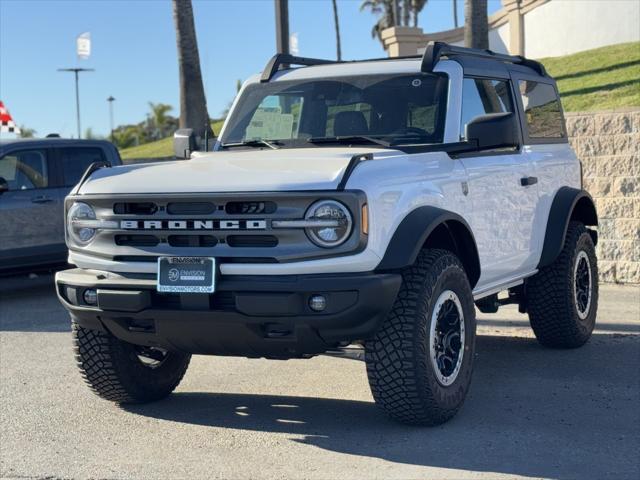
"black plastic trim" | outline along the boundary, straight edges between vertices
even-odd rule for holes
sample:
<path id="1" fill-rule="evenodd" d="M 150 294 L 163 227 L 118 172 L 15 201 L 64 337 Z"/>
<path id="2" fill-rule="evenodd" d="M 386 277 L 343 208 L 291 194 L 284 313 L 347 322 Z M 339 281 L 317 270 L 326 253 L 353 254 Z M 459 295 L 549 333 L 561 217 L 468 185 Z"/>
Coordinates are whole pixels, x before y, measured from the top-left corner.
<path id="1" fill-rule="evenodd" d="M 538 264 L 538 269 L 545 267 L 553 263 L 560 253 L 563 247 L 569 223 L 572 219 L 581 220 L 586 226 L 598 226 L 597 212 L 592 197 L 586 191 L 568 187 L 561 187 L 556 194 L 552 203 L 548 219 L 543 247 L 540 260 Z M 595 242 L 597 242 L 597 235 L 591 235 Z"/>
<path id="2" fill-rule="evenodd" d="M 341 180 L 338 185 L 337 188 L 338 191 L 344 191 L 347 183 L 350 177 L 360 162 L 373 159 L 373 153 L 367 153 L 365 154 L 357 154 L 351 157 L 350 161 L 346 167 Z"/>
<path id="3" fill-rule="evenodd" d="M 77 194 L 82 186 L 86 181 L 93 173 L 101 168 L 105 167 L 107 168 L 111 167 L 111 164 L 105 160 L 100 161 L 91 163 L 81 178 L 74 191 L 73 194 Z"/>
<path id="4" fill-rule="evenodd" d="M 459 251 L 463 251 L 466 255 L 461 260 L 465 265 L 472 288 L 480 277 L 480 263 L 476 244 L 471 229 L 466 221 L 459 214 L 432 206 L 423 206 L 415 209 L 406 216 L 395 231 L 393 235 L 382 260 L 375 271 L 386 271 L 400 269 L 414 264 L 415 260 L 431 234 L 441 225 L 446 225 L 452 237 L 456 241 L 456 232 L 451 229 L 449 225 L 454 222 L 464 227 L 471 240 L 470 242 L 461 241 L 451 246 Z"/>
<path id="5" fill-rule="evenodd" d="M 299 65 L 306 66 L 340 63 L 336 61 L 321 59 L 301 57 L 294 56 L 287 54 L 277 54 L 272 57 L 263 70 L 260 81 L 263 83 L 269 82 L 281 66 Z"/>
<path id="6" fill-rule="evenodd" d="M 428 73 L 432 72 L 439 60 L 443 57 L 452 58 L 458 56 L 474 57 L 527 66 L 542 76 L 548 76 L 543 65 L 539 62 L 522 57 L 497 53 L 490 50 L 485 50 L 454 46 L 443 42 L 432 42 L 428 43 L 422 58 L 421 71 Z"/>
<path id="7" fill-rule="evenodd" d="M 155 280 L 151 278 L 138 280 L 103 272 L 74 269 L 56 274 L 57 292 L 63 305 L 84 328 L 108 331 L 126 342 L 194 353 L 256 357 L 292 358 L 317 354 L 336 347 L 340 343 L 366 339 L 375 333 L 393 305 L 401 284 L 401 276 L 397 273 L 374 273 L 307 275 L 221 277 L 216 293 L 210 296 L 198 294 L 186 295 L 159 294 L 155 292 Z M 67 287 L 78 289 L 94 288 L 98 290 L 99 307 L 76 305 L 63 294 Z M 327 298 L 327 310 L 315 313 L 309 306 L 309 297 L 320 293 Z M 141 322 L 147 327 L 140 330 Z"/>

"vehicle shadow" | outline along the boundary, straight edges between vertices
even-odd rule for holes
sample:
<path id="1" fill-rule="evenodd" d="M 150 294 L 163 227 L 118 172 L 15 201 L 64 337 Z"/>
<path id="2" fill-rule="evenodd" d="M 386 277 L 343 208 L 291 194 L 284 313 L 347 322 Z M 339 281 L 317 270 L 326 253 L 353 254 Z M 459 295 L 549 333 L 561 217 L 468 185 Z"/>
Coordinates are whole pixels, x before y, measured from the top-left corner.
<path id="1" fill-rule="evenodd" d="M 460 414 L 447 424 L 432 429 L 400 425 L 386 418 L 372 402 L 335 399 L 253 394 L 179 392 L 155 404 L 122 407 L 130 412 L 163 420 L 222 428 L 291 434 L 292 441 L 335 452 L 414 465 L 549 478 L 639 478 L 640 462 L 637 455 L 640 447 L 640 374 L 638 368 L 640 357 L 640 336 L 598 334 L 582 349 L 566 351 L 543 349 L 531 338 L 478 336 L 478 353 L 471 392 Z"/>

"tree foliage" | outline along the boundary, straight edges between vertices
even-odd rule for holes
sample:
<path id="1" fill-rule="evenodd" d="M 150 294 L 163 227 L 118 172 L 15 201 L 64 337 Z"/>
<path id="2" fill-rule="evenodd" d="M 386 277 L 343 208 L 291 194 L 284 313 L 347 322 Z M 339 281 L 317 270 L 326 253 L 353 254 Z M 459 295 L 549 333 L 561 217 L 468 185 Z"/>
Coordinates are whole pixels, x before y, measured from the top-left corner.
<path id="1" fill-rule="evenodd" d="M 149 110 L 145 120 L 137 124 L 121 125 L 114 129 L 113 136 L 113 143 L 120 148 L 126 148 L 158 140 L 172 135 L 174 131 L 178 129 L 178 119 L 168 114 L 174 109 L 170 104 L 148 102 Z"/>
<path id="2" fill-rule="evenodd" d="M 427 4 L 428 0 L 364 0 L 361 4 L 360 11 L 368 10 L 379 18 L 372 28 L 371 35 L 381 41 L 381 34 L 382 30 L 395 26 L 410 26 L 417 27 L 418 23 L 418 16 Z"/>
<path id="3" fill-rule="evenodd" d="M 34 138 L 37 132 L 36 130 L 28 127 L 24 125 L 19 126 L 20 131 L 20 135 L 19 133 L 20 138 Z"/>

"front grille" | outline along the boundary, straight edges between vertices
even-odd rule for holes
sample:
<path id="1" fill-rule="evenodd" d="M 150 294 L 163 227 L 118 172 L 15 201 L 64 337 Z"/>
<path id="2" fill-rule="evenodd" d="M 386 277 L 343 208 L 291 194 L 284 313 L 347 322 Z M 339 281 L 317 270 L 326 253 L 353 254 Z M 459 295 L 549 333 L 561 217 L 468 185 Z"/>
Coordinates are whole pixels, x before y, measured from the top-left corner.
<path id="1" fill-rule="evenodd" d="M 141 247 L 150 246 L 156 246 L 160 243 L 160 239 L 153 235 L 115 235 L 115 240 L 116 245 L 121 246 Z"/>
<path id="2" fill-rule="evenodd" d="M 168 214 L 175 215 L 210 215 L 216 211 L 216 205 L 211 202 L 173 202 L 168 204 L 166 209 Z"/>
<path id="3" fill-rule="evenodd" d="M 211 235 L 170 235 L 167 239 L 168 244 L 173 247 L 214 247 L 218 242 L 217 238 Z"/>
<path id="4" fill-rule="evenodd" d="M 360 235 L 359 213 L 366 199 L 361 192 L 328 192 L 311 191 L 305 192 L 192 193 L 128 195 L 95 195 L 90 198 L 78 197 L 81 201 L 88 202 L 94 209 L 97 218 L 115 226 L 99 230 L 86 252 L 99 257 L 124 262 L 145 262 L 150 271 L 159 256 L 200 256 L 215 257 L 219 264 L 232 263 L 279 263 L 346 255 L 360 251 L 366 246 L 366 237 Z M 272 222 L 286 220 L 302 220 L 311 205 L 319 198 L 334 198 L 347 206 L 353 215 L 353 235 L 346 243 L 334 249 L 322 249 L 310 241 L 304 228 L 296 226 L 274 228 Z M 77 199 L 68 197 L 66 208 Z"/>
<path id="5" fill-rule="evenodd" d="M 253 247 L 272 248 L 278 246 L 278 238 L 271 235 L 231 235 L 226 237 L 226 243 L 232 247 L 244 247 L 246 248 Z"/>
<path id="6" fill-rule="evenodd" d="M 277 211 L 277 207 L 276 203 L 271 201 L 251 202 L 247 201 L 239 202 L 234 201 L 226 203 L 225 208 L 225 212 L 230 215 L 245 214 L 271 214 Z"/>
<path id="7" fill-rule="evenodd" d="M 114 204 L 113 209 L 115 214 L 138 215 L 151 215 L 155 214 L 158 210 L 158 206 L 154 203 L 150 202 L 119 202 Z"/>

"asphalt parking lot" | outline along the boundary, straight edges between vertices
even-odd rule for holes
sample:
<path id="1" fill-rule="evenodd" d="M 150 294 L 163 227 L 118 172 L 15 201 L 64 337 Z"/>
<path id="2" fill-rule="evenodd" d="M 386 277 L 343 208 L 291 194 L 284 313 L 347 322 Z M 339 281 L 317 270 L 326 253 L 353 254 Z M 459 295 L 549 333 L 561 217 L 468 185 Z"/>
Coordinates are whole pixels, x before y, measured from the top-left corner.
<path id="1" fill-rule="evenodd" d="M 0 475 L 4 478 L 283 478 L 354 479 L 469 478 L 640 479 L 640 287 L 601 286 L 600 320 L 592 340 L 580 350 L 556 351 L 538 347 L 525 318 L 510 306 L 494 316 L 480 315 L 476 366 L 471 392 L 462 411 L 452 422 L 436 428 L 411 428 L 387 420 L 373 405 L 359 351 L 343 358 L 323 356 L 308 360 L 275 361 L 195 356 L 183 382 L 170 398 L 154 404 L 121 408 L 94 397 L 82 382 L 74 364 L 67 316 L 55 297 L 49 276 L 0 280 Z"/>

